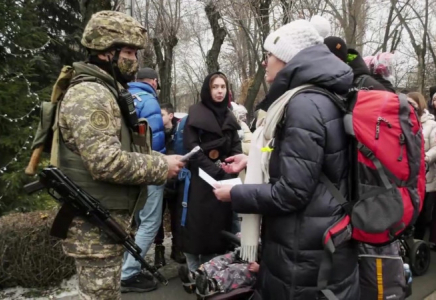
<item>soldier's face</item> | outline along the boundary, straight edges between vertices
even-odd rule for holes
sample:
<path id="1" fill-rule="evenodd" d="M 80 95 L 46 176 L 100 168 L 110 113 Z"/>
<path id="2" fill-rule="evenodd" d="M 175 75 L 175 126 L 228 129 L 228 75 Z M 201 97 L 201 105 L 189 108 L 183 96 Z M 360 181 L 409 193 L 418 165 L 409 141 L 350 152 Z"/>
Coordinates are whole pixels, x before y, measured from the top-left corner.
<path id="1" fill-rule="evenodd" d="M 130 47 L 122 47 L 120 51 L 119 57 L 129 59 L 135 61 L 137 61 L 137 49 Z M 101 60 L 107 61 L 112 60 L 112 59 L 115 55 L 115 50 L 113 50 L 104 54 L 100 54 L 98 55 Z"/>
<path id="2" fill-rule="evenodd" d="M 137 49 L 136 49 L 129 47 L 123 47 L 120 52 L 120 57 L 128 59 L 137 61 Z"/>

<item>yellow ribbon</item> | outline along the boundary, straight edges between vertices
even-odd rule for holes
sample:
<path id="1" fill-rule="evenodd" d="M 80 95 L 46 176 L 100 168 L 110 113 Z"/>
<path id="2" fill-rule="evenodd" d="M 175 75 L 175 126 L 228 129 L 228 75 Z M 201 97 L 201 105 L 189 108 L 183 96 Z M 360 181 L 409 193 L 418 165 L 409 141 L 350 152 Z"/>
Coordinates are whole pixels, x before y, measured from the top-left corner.
<path id="1" fill-rule="evenodd" d="M 261 148 L 261 152 L 271 152 L 275 149 L 273 148 L 271 148 L 267 146 L 268 147 L 265 147 Z"/>

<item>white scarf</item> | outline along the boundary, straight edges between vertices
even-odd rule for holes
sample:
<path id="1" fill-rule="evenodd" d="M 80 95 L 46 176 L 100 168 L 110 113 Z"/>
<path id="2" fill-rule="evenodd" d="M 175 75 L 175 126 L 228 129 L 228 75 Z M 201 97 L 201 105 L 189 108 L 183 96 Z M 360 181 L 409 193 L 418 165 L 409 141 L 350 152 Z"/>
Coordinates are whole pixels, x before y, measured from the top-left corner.
<path id="1" fill-rule="evenodd" d="M 312 85 L 304 85 L 288 91 L 284 94 L 272 104 L 265 115 L 265 111 L 260 111 L 258 115 L 256 130 L 253 135 L 250 147 L 245 180 L 244 184 L 256 184 L 269 183 L 269 162 L 272 150 L 270 147 L 274 138 L 277 125 L 284 117 L 285 108 L 289 101 L 296 92 Z M 253 214 L 239 214 L 241 221 L 241 258 L 249 262 L 257 261 L 259 239 L 260 235 L 260 231 L 261 215 Z"/>

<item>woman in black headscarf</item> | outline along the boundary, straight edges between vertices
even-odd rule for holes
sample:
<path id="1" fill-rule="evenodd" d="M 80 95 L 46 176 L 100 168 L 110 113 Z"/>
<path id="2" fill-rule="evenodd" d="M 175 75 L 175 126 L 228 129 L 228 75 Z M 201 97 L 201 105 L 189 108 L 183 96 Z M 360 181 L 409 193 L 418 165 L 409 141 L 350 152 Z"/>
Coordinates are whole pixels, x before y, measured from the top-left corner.
<path id="1" fill-rule="evenodd" d="M 221 237 L 220 231 L 225 230 L 230 231 L 232 226 L 232 210 L 230 204 L 218 201 L 213 192 L 213 188 L 199 176 L 199 167 L 217 181 L 234 178 L 238 175 L 228 175 L 221 169 L 220 164 L 228 157 L 242 153 L 241 142 L 238 133 L 240 127 L 232 112 L 228 109 L 229 87 L 227 78 L 223 73 L 217 72 L 209 75 L 205 78 L 201 92 L 201 102 L 190 107 L 183 135 L 184 146 L 188 151 L 199 145 L 203 151 L 192 158 L 187 166 L 191 174 L 187 205 L 182 205 L 186 180 L 178 189 L 178 205 L 181 227 L 179 245 L 186 256 L 189 269 L 193 272 L 203 263 L 209 260 L 218 254 L 224 253 L 228 247 L 227 241 Z M 187 206 L 186 210 L 182 206 Z"/>

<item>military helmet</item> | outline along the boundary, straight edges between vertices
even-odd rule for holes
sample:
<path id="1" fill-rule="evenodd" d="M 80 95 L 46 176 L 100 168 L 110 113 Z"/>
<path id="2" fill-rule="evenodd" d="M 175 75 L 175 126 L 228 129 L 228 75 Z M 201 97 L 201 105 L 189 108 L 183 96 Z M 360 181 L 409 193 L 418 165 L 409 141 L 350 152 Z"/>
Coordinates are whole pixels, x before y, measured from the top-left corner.
<path id="1" fill-rule="evenodd" d="M 146 33 L 146 29 L 137 21 L 133 18 L 123 13 L 115 11 L 101 11 L 92 15 L 84 30 L 81 42 L 82 45 L 89 49 L 100 51 L 110 48 L 116 45 L 129 46 L 139 49 L 144 49 L 147 40 Z"/>

